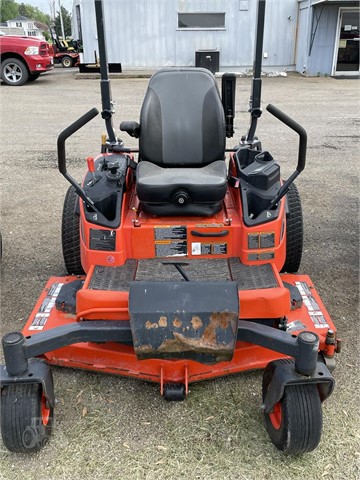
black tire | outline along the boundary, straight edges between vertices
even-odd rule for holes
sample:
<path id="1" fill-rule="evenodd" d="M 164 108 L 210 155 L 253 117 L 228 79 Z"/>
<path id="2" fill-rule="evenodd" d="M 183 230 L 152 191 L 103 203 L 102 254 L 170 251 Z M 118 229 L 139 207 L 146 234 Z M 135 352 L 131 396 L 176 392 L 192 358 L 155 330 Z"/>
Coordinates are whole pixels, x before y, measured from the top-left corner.
<path id="1" fill-rule="evenodd" d="M 67 272 L 71 275 L 81 275 L 85 273 L 82 267 L 80 251 L 80 223 L 79 216 L 74 212 L 79 198 L 74 187 L 70 186 L 65 196 L 62 219 L 62 246 L 64 261 Z"/>
<path id="2" fill-rule="evenodd" d="M 280 272 L 294 273 L 298 271 L 300 266 L 302 256 L 303 244 L 303 219 L 300 195 L 296 186 L 293 182 L 290 186 L 287 196 L 288 207 L 289 213 L 287 217 L 286 228 L 286 257 L 284 265 Z"/>
<path id="3" fill-rule="evenodd" d="M 1 433 L 3 442 L 7 449 L 13 452 L 33 453 L 40 450 L 48 441 L 52 431 L 53 417 L 53 407 L 47 404 L 46 400 L 42 393 L 42 388 L 40 384 L 23 383 L 4 386 L 1 393 Z"/>
<path id="4" fill-rule="evenodd" d="M 61 63 L 63 68 L 70 68 L 72 67 L 74 62 L 73 61 L 72 57 L 68 56 L 64 56 L 63 58 L 62 56 Z"/>
<path id="5" fill-rule="evenodd" d="M 20 86 L 24 84 L 28 81 L 29 75 L 26 64 L 20 60 L 15 58 L 8 58 L 1 63 L 1 77 L 4 82 L 8 85 L 13 86 Z"/>
<path id="6" fill-rule="evenodd" d="M 275 406 L 271 413 L 264 412 L 264 416 L 266 428 L 272 442 L 277 448 L 287 454 L 298 455 L 314 450 L 320 442 L 322 430 L 322 410 L 320 398 L 316 384 L 302 384 L 298 385 L 286 385 L 283 397 Z M 291 360 L 280 360 L 275 362 L 271 362 L 266 368 L 264 372 L 262 389 L 264 402 L 265 396 L 272 379 L 273 365 L 277 362 L 291 362 Z"/>
<path id="7" fill-rule="evenodd" d="M 40 74 L 41 73 L 33 73 L 35 74 L 30 74 L 29 77 L 28 81 L 30 82 L 34 81 L 39 78 Z"/>

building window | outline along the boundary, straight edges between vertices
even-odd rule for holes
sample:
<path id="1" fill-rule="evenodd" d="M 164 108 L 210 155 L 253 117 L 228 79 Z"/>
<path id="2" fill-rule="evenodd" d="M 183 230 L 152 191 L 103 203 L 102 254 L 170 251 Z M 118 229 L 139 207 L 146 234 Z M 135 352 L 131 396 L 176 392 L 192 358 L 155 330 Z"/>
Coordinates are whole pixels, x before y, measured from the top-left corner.
<path id="1" fill-rule="evenodd" d="M 225 13 L 178 13 L 178 28 L 183 29 L 225 29 Z"/>
<path id="2" fill-rule="evenodd" d="M 28 31 L 28 36 L 37 36 L 37 35 L 36 31 Z"/>
<path id="3" fill-rule="evenodd" d="M 16 22 L 16 27 L 22 27 L 22 23 L 20 22 Z"/>
<path id="4" fill-rule="evenodd" d="M 28 29 L 34 29 L 34 24 L 32 23 L 28 23 Z"/>

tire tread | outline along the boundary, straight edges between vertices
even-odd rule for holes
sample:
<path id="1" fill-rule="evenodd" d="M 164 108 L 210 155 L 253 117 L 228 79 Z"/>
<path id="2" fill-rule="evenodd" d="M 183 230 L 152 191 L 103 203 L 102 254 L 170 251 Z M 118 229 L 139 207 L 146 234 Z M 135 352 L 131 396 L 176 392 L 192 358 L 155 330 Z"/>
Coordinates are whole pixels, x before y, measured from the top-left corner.
<path id="1" fill-rule="evenodd" d="M 295 273 L 299 270 L 301 262 L 303 246 L 303 219 L 301 201 L 297 187 L 293 182 L 290 186 L 287 196 L 289 215 L 287 216 L 286 229 L 286 259 L 284 265 L 281 270 L 281 272 Z"/>
<path id="2" fill-rule="evenodd" d="M 79 198 L 74 187 L 70 186 L 65 196 L 62 219 L 62 232 L 61 230 L 63 257 L 66 269 L 70 275 L 82 275 L 84 272 L 81 262 L 80 245 L 80 225 L 79 216 L 75 214 L 76 203 Z"/>

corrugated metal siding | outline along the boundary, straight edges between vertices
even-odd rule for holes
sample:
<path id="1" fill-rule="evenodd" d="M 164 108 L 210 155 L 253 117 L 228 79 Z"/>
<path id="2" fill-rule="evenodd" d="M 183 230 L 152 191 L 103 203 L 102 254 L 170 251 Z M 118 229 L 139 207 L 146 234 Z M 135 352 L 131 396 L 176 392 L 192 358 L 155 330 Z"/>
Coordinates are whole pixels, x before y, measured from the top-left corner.
<path id="1" fill-rule="evenodd" d="M 280 66 L 283 65 L 288 66 L 296 64 L 294 56 L 296 40 L 296 32 L 298 8 L 297 2 L 288 2 L 279 0 L 269 2 L 266 14 L 266 26 L 264 36 L 264 52 L 268 52 L 268 58 L 263 60 L 263 66 L 270 65 Z"/>
<path id="2" fill-rule="evenodd" d="M 298 24 L 297 30 L 296 57 L 295 59 L 296 63 L 296 71 L 303 73 L 307 72 L 306 71 L 308 58 L 308 48 L 309 26 L 309 17 L 308 0 L 299 3 Z M 312 9 L 309 10 L 312 12 Z"/>
<path id="3" fill-rule="evenodd" d="M 325 5 L 324 7 L 320 6 L 313 7 L 314 24 L 323 7 L 323 10 L 314 41 L 308 63 L 308 68 L 307 73 L 311 75 L 322 74 L 331 74 L 334 50 L 336 41 L 336 32 L 338 17 L 338 6 Z"/>
<path id="4" fill-rule="evenodd" d="M 248 10 L 240 10 L 240 0 L 103 0 L 104 6 L 108 51 L 108 61 L 112 63 L 122 63 L 124 68 L 195 65 L 195 51 L 205 49 L 220 49 L 220 69 L 241 67 L 243 70 L 252 66 L 254 45 L 257 1 L 248 0 Z M 286 67 L 292 69 L 295 62 L 294 56 L 298 0 L 267 0 L 266 21 L 264 39 L 264 51 L 268 53 L 268 58 L 263 62 L 264 69 L 270 69 Z M 181 30 L 177 28 L 177 12 L 225 12 L 226 30 Z M 84 50 L 84 62 L 94 61 L 94 52 L 97 48 L 95 14 L 93 0 L 75 0 L 74 5 L 80 4 Z M 74 35 L 77 36 L 76 27 L 74 23 Z M 241 2 L 242 8 L 247 2 Z"/>

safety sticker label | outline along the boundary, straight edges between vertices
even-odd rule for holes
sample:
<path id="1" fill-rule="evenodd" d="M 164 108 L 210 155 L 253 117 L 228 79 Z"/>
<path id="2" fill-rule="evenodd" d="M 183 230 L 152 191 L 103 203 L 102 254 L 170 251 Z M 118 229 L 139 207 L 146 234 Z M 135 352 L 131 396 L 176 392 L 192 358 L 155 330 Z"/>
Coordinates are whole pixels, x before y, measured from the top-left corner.
<path id="1" fill-rule="evenodd" d="M 48 313 L 43 314 L 41 313 L 37 313 L 34 318 L 29 329 L 30 330 L 41 330 L 43 329 L 50 314 Z"/>
<path id="2" fill-rule="evenodd" d="M 50 313 L 55 304 L 55 297 L 46 297 L 41 306 L 40 307 L 39 312 L 42 313 Z"/>
<path id="3" fill-rule="evenodd" d="M 306 329 L 306 327 L 300 320 L 296 320 L 290 323 L 289 323 L 286 329 L 287 332 L 291 332 L 300 331 Z"/>
<path id="4" fill-rule="evenodd" d="M 45 298 L 39 308 L 38 313 L 36 313 L 34 318 L 28 330 L 42 330 L 44 327 L 50 315 L 50 313 L 55 304 L 56 299 L 61 289 L 64 284 L 62 283 L 54 283 L 50 288 Z"/>
<path id="5" fill-rule="evenodd" d="M 194 242 L 192 243 L 191 244 L 191 251 L 192 255 L 219 255 L 226 254 L 227 252 L 227 243 L 208 243 Z"/>
<path id="6" fill-rule="evenodd" d="M 319 312 L 314 312 L 310 314 L 310 317 L 314 324 L 316 328 L 328 328 L 328 324 L 327 324 L 326 320 L 321 311 L 317 311 Z"/>
<path id="7" fill-rule="evenodd" d="M 326 319 L 321 310 L 320 307 L 313 296 L 309 287 L 305 282 L 294 282 L 299 291 L 303 299 L 303 303 L 306 307 L 308 311 L 310 318 L 314 324 L 315 328 L 328 328 L 329 326 L 327 323 Z"/>
<path id="8" fill-rule="evenodd" d="M 53 297 L 57 297 L 61 289 L 64 284 L 62 283 L 54 283 L 50 288 L 48 292 L 48 296 Z"/>
<path id="9" fill-rule="evenodd" d="M 186 226 L 154 226 L 155 241 L 160 240 L 186 240 L 187 236 Z"/>
<path id="10" fill-rule="evenodd" d="M 156 257 L 172 257 L 187 256 L 187 241 L 179 241 L 163 240 L 161 241 L 155 241 L 155 253 Z"/>
<path id="11" fill-rule="evenodd" d="M 155 246 L 155 253 L 156 257 L 172 257 L 187 256 L 187 233 L 186 226 L 177 225 L 175 226 L 171 225 L 165 226 L 154 226 Z"/>

